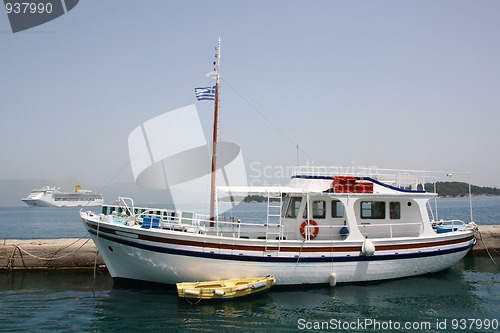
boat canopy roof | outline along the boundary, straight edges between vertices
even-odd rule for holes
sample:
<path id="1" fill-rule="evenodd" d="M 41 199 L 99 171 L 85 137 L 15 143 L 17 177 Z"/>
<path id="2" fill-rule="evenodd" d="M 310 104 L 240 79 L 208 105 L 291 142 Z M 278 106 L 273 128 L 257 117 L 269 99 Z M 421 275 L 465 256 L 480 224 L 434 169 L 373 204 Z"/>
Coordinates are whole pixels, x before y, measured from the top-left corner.
<path id="1" fill-rule="evenodd" d="M 428 192 L 425 189 L 427 183 L 434 183 L 443 176 L 451 177 L 452 173 L 436 172 L 413 170 L 402 170 L 367 168 L 354 169 L 349 172 L 336 167 L 319 167 L 309 166 L 307 167 L 297 167 L 292 176 L 288 186 L 217 186 L 218 193 L 236 193 L 259 194 L 263 195 L 288 193 L 293 194 L 318 193 L 334 193 L 338 195 L 368 194 L 380 196 L 404 196 L 435 197 L 438 193 Z"/>
<path id="2" fill-rule="evenodd" d="M 319 177 L 317 178 L 313 177 L 309 178 L 305 178 L 293 177 L 288 185 L 293 188 L 299 190 L 303 192 L 324 192 L 331 188 L 333 177 Z"/>
<path id="3" fill-rule="evenodd" d="M 217 186 L 217 192 L 223 192 L 227 193 L 231 192 L 236 193 L 242 193 L 263 194 L 268 194 L 291 193 L 305 193 L 307 192 L 294 187 L 284 186 Z"/>

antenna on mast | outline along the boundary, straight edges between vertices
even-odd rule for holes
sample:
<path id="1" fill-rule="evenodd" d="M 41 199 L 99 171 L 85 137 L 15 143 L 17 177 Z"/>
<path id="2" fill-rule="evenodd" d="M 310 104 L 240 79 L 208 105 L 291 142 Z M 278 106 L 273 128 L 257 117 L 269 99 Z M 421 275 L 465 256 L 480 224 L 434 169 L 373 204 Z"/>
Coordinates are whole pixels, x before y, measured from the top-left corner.
<path id="1" fill-rule="evenodd" d="M 210 209 L 210 221 L 214 221 L 215 219 L 214 213 L 215 203 L 215 197 L 216 175 L 216 160 L 217 138 L 217 131 L 219 107 L 218 103 L 219 91 L 220 69 L 221 43 L 221 40 L 219 36 L 218 45 L 216 48 L 217 53 L 215 54 L 216 60 L 213 64 L 216 66 L 213 73 L 216 79 L 215 94 L 214 126 L 213 133 L 212 163 L 211 176 L 211 186 Z M 214 222 L 210 222 L 210 228 L 214 226 Z"/>
<path id="2" fill-rule="evenodd" d="M 297 168 L 299 165 L 299 146 L 297 143 L 296 148 L 296 158 Z"/>

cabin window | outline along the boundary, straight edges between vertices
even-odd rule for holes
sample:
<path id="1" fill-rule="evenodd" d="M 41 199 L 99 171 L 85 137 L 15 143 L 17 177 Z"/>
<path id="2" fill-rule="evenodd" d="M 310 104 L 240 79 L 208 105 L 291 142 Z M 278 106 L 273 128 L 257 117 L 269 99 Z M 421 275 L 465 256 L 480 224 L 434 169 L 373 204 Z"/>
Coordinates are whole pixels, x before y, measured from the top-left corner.
<path id="1" fill-rule="evenodd" d="M 361 202 L 361 218 L 364 219 L 385 219 L 385 202 L 379 202 L 375 201 L 367 202 L 369 201 L 365 201 Z"/>
<path id="2" fill-rule="evenodd" d="M 280 217 L 284 218 L 286 213 L 286 210 L 288 206 L 290 198 L 287 195 L 283 201 L 282 205 L 281 214 L 282 216 Z"/>
<path id="3" fill-rule="evenodd" d="M 390 219 L 400 219 L 401 215 L 401 207 L 400 202 L 390 202 Z"/>
<path id="4" fill-rule="evenodd" d="M 295 218 L 299 215 L 298 214 L 301 204 L 302 197 L 293 197 L 289 199 L 291 200 L 290 201 L 285 217 L 288 218 Z"/>
<path id="5" fill-rule="evenodd" d="M 325 201 L 313 201 L 312 204 L 312 217 L 318 219 L 325 218 L 326 216 L 326 205 Z M 307 218 L 308 214 L 307 208 L 308 210 L 307 203 L 303 214 L 303 218 Z"/>
<path id="6" fill-rule="evenodd" d="M 344 215 L 344 208 L 343 204 L 339 201 L 338 200 L 334 200 L 331 202 L 332 210 L 332 218 L 342 218 Z"/>

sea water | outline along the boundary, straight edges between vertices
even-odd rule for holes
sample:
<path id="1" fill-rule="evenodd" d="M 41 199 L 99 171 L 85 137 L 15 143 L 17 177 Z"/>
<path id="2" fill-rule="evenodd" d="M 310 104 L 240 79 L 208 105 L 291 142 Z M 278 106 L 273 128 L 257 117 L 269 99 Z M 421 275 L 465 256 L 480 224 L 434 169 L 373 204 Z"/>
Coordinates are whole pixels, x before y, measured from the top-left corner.
<path id="1" fill-rule="evenodd" d="M 98 273 L 95 279 L 92 272 L 69 273 L 65 272 L 17 272 L 10 274 L 0 274 L 0 330 L 14 332 L 51 331 L 73 332 L 77 331 L 102 332 L 172 331 L 179 332 L 199 331 L 218 332 L 281 332 L 317 330 L 328 331 L 361 332 L 387 331 L 404 332 L 500 332 L 500 280 L 497 269 L 488 257 L 468 257 L 452 268 L 443 272 L 415 277 L 378 282 L 339 285 L 335 287 L 320 286 L 298 287 L 274 286 L 268 293 L 231 301 L 200 301 L 197 305 L 178 298 L 174 286 L 114 283 L 106 273 Z"/>
<path id="2" fill-rule="evenodd" d="M 0 331 L 12 332 L 27 331 L 73 332 L 77 331 L 98 332 L 175 331 L 180 332 L 201 331 L 233 332 L 242 331 L 259 332 L 320 331 L 365 332 L 383 331 L 398 332 L 500 332 L 500 280 L 497 266 L 487 257 L 469 256 L 450 269 L 434 274 L 386 281 L 329 286 L 274 286 L 268 293 L 244 299 L 218 302 L 202 301 L 196 305 L 178 297 L 174 286 L 114 282 L 106 272 L 97 272 L 95 278 L 92 271 L 76 272 L 28 272 L 0 273 Z M 86 234 L 78 215 L 78 208 L 27 208 L 0 208 L 0 237 L 16 239 L 76 237 Z M 473 201 L 474 221 L 479 224 L 500 224 L 500 197 L 475 197 Z M 439 198 L 439 218 L 458 218 L 468 220 L 468 198 Z M 256 217 L 265 204 L 247 204 L 238 209 Z M 500 255 L 493 253 L 499 263 Z"/>

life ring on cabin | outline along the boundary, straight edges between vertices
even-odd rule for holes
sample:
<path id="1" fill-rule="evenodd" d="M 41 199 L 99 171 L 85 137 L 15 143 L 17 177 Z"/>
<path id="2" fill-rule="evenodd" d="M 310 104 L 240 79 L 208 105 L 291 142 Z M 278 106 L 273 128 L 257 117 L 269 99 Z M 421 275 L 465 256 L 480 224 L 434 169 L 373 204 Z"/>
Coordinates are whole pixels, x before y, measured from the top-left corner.
<path id="1" fill-rule="evenodd" d="M 307 235 L 309 235 L 309 239 L 313 239 L 317 236 L 319 232 L 319 228 L 317 224 L 314 220 L 306 220 L 301 224 L 300 228 L 300 232 L 303 238 L 307 240 Z"/>

